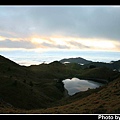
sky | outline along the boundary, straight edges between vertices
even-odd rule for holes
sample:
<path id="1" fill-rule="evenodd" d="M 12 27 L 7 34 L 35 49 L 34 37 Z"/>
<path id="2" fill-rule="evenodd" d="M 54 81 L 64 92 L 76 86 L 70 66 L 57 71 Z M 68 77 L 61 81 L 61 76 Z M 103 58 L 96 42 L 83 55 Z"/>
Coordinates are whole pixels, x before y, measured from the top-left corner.
<path id="1" fill-rule="evenodd" d="M 0 8 L 0 52 L 7 51 L 5 52 L 14 51 L 34 52 L 55 51 L 63 51 L 61 50 L 68 51 L 101 51 L 120 52 L 120 6 L 95 6 L 73 5 L 69 6 L 69 5 L 65 6 L 55 5 L 54 6 L 50 5 L 46 6 L 40 5 L 16 6 L 15 5 L 11 6 L 5 6 L 1 5 Z"/>

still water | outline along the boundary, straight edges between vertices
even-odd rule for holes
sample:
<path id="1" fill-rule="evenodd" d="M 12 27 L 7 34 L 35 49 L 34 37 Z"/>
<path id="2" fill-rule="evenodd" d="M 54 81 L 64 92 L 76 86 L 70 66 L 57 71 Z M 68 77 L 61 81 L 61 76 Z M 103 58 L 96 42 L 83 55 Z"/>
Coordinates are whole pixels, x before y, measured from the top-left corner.
<path id="1" fill-rule="evenodd" d="M 81 91 L 85 91 L 89 89 L 87 88 L 93 89 L 104 85 L 104 84 L 92 81 L 88 80 L 82 80 L 77 78 L 73 78 L 71 79 L 67 79 L 63 80 L 64 85 L 65 89 L 67 89 L 69 95 L 72 95 L 76 93 Z"/>

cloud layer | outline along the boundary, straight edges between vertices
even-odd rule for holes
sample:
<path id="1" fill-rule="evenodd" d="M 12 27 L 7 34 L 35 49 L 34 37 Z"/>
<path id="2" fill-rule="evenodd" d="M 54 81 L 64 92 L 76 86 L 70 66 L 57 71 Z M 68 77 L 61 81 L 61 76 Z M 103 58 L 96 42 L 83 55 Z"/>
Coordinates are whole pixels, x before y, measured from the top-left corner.
<path id="1" fill-rule="evenodd" d="M 42 48 L 46 48 L 71 49 L 94 49 L 94 45 L 92 45 L 86 44 L 91 42 L 95 43 L 94 40 L 96 39 L 96 45 L 99 49 L 99 47 L 97 44 L 102 43 L 101 41 L 105 40 L 105 45 L 107 40 L 109 44 L 107 45 L 114 44 L 110 46 L 114 46 L 108 49 L 108 45 L 107 47 L 108 51 L 110 49 L 119 51 L 120 41 L 120 7 L 108 6 L 0 6 L 0 48 L 24 48 L 29 49 Z M 39 42 L 39 40 L 44 37 L 45 39 L 41 42 L 36 43 L 34 42 L 33 44 L 33 38 L 37 38 Z M 51 40 L 51 38 L 56 38 L 56 40 Z M 81 39 L 87 43 L 81 41 Z M 89 42 L 86 41 L 89 39 Z M 61 39 L 61 37 L 63 38 L 65 39 Z M 4 38 L 6 39 L 1 39 Z"/>

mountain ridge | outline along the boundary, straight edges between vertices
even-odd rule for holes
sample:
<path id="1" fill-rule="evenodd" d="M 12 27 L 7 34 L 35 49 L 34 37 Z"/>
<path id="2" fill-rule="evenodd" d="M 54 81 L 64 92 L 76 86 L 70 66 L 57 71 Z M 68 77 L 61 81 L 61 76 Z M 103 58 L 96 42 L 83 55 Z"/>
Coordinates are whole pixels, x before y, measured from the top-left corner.
<path id="1" fill-rule="evenodd" d="M 92 66 L 97 67 L 102 67 L 100 66 L 104 67 L 107 67 L 113 70 L 115 70 L 120 71 L 120 60 L 114 61 L 109 62 L 111 63 L 101 62 L 96 62 L 82 58 L 83 57 L 78 57 L 74 58 L 65 58 L 60 60 L 61 63 L 76 63 L 84 66 L 82 67 L 84 68 Z"/>
<path id="2" fill-rule="evenodd" d="M 73 63 L 86 64 L 93 62 L 92 61 L 84 59 L 85 58 L 79 57 L 75 57 L 77 58 L 65 58 L 59 61 L 63 63 L 68 62 Z"/>
<path id="3" fill-rule="evenodd" d="M 119 92 L 119 87 L 118 87 L 120 79 L 120 72 L 114 70 L 106 67 L 102 67 L 101 65 L 92 67 L 89 66 L 94 64 L 94 62 L 89 63 L 84 65 L 82 65 L 75 63 L 63 64 L 59 61 L 54 61 L 48 64 L 32 65 L 27 67 L 25 66 L 21 66 L 15 63 L 7 58 L 0 56 L 0 106 L 0 113 L 101 113 L 102 110 L 104 112 L 102 113 L 114 112 L 118 113 L 120 106 L 118 105 L 116 106 L 119 102 L 117 102 L 113 101 L 112 97 L 117 99 L 118 100 L 120 95 Z M 81 93 L 78 93 L 73 96 L 69 97 L 68 95 L 68 98 L 64 97 L 64 90 L 62 82 L 65 78 L 72 78 L 70 77 L 88 78 L 97 79 L 95 78 L 106 79 L 108 80 L 108 82 L 105 86 L 98 89 L 93 90 L 89 90 L 85 92 Z M 108 110 L 109 108 L 106 100 L 108 100 L 108 98 L 111 103 L 111 107 L 112 109 L 112 105 L 116 105 L 113 110 Z M 98 107 L 92 107 L 92 106 L 94 102 L 89 102 L 92 103 L 90 109 L 86 108 L 90 105 L 88 102 L 88 97 L 90 101 L 96 101 L 95 105 Z M 115 64 L 119 69 L 119 63 L 120 61 L 114 61 L 114 62 L 110 64 L 114 64 L 114 68 L 115 68 Z M 113 93 L 110 98 L 106 95 L 109 94 L 110 90 Z M 77 107 L 79 106 L 83 106 L 84 102 L 87 105 L 84 107 Z M 96 93 L 96 92 L 100 93 L 98 97 Z M 79 102 L 81 103 L 77 106 L 76 102 L 77 103 L 80 103 Z M 97 101 L 96 97 L 100 99 Z M 102 104 L 103 103 L 106 105 L 102 106 Z M 98 92 L 99 90 L 104 92 Z M 89 97 L 90 94 L 93 97 Z M 100 96 L 101 95 L 103 95 L 101 99 Z M 102 102 L 102 98 L 105 99 Z M 69 102 L 64 102 L 67 100 Z M 76 108 L 72 106 L 74 106 L 75 104 Z M 63 105 L 60 107 L 58 106 Z"/>

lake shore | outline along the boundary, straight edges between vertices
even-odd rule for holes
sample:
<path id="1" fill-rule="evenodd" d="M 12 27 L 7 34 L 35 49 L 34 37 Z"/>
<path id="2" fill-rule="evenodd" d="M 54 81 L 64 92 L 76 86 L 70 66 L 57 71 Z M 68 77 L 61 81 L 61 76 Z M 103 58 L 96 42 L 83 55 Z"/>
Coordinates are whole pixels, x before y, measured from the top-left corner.
<path id="1" fill-rule="evenodd" d="M 63 80 L 64 86 L 64 87 L 68 92 L 69 95 L 73 95 L 78 92 L 83 91 L 87 91 L 88 89 L 92 89 L 105 85 L 103 83 L 95 82 L 97 81 L 87 80 L 89 79 L 85 80 L 77 78 L 73 78 L 71 79 L 67 79 Z"/>

